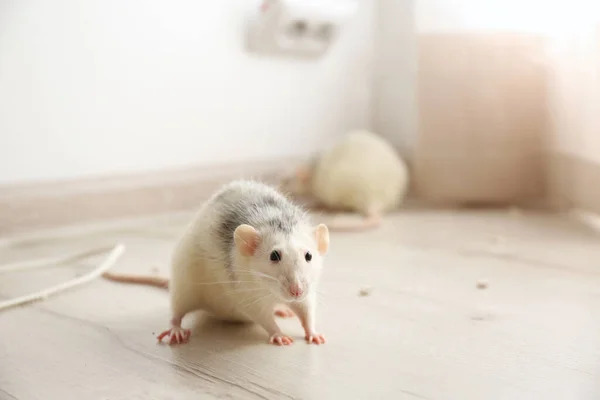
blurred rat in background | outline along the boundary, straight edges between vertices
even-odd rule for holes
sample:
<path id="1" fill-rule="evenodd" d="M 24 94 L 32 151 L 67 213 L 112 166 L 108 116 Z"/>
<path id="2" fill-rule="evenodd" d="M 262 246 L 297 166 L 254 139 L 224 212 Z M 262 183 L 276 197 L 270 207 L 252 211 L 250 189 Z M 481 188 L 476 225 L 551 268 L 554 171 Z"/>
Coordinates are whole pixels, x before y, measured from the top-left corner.
<path id="1" fill-rule="evenodd" d="M 353 212 L 361 214 L 364 218 L 360 221 L 334 222 L 328 224 L 331 231 L 361 231 L 378 227 L 383 214 L 398 208 L 403 202 L 409 187 L 409 172 L 406 164 L 393 147 L 379 135 L 366 131 L 354 131 L 347 134 L 333 147 L 313 157 L 296 169 L 292 175 L 284 179 L 281 188 L 295 196 L 306 196 L 318 205 L 327 209 Z"/>

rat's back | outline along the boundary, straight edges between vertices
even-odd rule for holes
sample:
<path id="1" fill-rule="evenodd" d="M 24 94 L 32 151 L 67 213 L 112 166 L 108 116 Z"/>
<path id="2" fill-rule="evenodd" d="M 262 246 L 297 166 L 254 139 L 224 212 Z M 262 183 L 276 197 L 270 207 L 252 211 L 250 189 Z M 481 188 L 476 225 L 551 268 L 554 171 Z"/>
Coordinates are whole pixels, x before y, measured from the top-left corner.
<path id="1" fill-rule="evenodd" d="M 205 202 L 188 228 L 181 241 L 183 246 L 188 248 L 184 252 L 204 253 L 198 255 L 219 254 L 219 258 L 226 258 L 232 250 L 234 242 L 233 234 L 238 225 L 247 224 L 259 230 L 272 228 L 290 232 L 300 223 L 304 221 L 305 215 L 301 209 L 272 187 L 263 183 L 251 180 L 237 180 L 225 185 Z"/>
<path id="2" fill-rule="evenodd" d="M 367 131 L 356 131 L 349 134 L 327 153 L 323 155 L 314 172 L 313 183 L 313 192 L 328 205 L 335 208 L 340 207 L 366 213 L 373 207 L 377 207 L 381 211 L 387 211 L 397 207 L 404 197 L 408 183 L 408 174 L 406 165 L 389 143 L 380 137 Z"/>

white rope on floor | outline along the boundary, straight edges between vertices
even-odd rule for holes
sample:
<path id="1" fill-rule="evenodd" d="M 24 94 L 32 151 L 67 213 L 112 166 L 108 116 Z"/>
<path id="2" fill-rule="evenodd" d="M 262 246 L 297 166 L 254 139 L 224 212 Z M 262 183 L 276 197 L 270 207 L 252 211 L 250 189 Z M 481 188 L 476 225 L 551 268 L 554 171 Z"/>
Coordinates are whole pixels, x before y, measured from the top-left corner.
<path id="1" fill-rule="evenodd" d="M 8 264 L 0 265 L 0 274 L 24 271 L 53 266 L 70 264 L 80 260 L 108 253 L 104 261 L 89 273 L 79 277 L 40 291 L 4 301 L 0 301 L 0 311 L 13 307 L 44 299 L 51 295 L 85 284 L 101 276 L 115 264 L 125 251 L 125 247 L 121 242 L 113 246 L 99 247 L 60 257 L 52 257 L 34 260 L 21 261 Z M 175 235 L 167 233 L 164 228 L 155 229 L 148 227 L 105 227 L 82 234 L 77 230 L 69 230 L 59 233 L 46 233 L 25 235 L 24 237 L 0 239 L 0 248 L 12 248 L 72 240 L 84 236 L 87 240 L 91 237 L 101 237 L 107 234 L 121 234 L 169 240 L 175 240 Z"/>
<path id="2" fill-rule="evenodd" d="M 10 264 L 0 265 L 0 274 L 4 273 L 26 271 L 26 270 L 63 265 L 78 261 L 84 259 L 110 252 L 115 246 L 111 246 L 109 247 L 102 247 L 96 248 L 82 252 L 75 253 L 61 257 L 47 258 L 17 262 Z"/>
<path id="3" fill-rule="evenodd" d="M 72 279 L 52 287 L 48 288 L 26 295 L 0 302 L 0 311 L 13 307 L 36 301 L 42 300 L 54 294 L 65 291 L 92 281 L 100 276 L 111 268 L 125 252 L 125 246 L 119 243 L 110 249 L 110 252 L 104 260 L 93 270 L 88 273 L 77 278 Z M 6 266 L 0 268 L 0 272 L 17 271 L 29 269 L 38 268 L 55 264 L 60 264 L 75 260 L 80 259 L 107 252 L 107 248 L 98 248 L 77 254 L 53 260 L 45 259 L 13 264 Z"/>

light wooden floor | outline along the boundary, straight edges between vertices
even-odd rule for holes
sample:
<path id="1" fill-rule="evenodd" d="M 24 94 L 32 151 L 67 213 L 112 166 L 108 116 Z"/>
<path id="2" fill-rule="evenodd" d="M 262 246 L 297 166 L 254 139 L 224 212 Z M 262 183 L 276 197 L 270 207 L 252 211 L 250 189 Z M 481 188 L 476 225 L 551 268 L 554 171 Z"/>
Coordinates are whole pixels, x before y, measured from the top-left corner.
<path id="1" fill-rule="evenodd" d="M 100 280 L 45 301 L 0 313 L 0 399 L 250 399 L 600 399 L 600 248 L 597 236 L 567 219 L 539 214 L 522 215 L 499 212 L 410 212 L 390 217 L 380 230 L 366 234 L 334 234 L 323 280 L 318 326 L 329 342 L 320 347 L 303 343 L 301 326 L 294 320 L 280 321 L 285 331 L 299 338 L 291 348 L 267 345 L 264 331 L 252 326 L 228 326 L 193 316 L 184 322 L 195 331 L 190 344 L 173 348 L 157 345 L 154 334 L 166 327 L 170 316 L 167 293 L 156 288 L 126 286 Z M 186 220 L 186 215 L 137 224 L 143 228 L 154 227 L 157 237 L 143 237 L 128 233 L 82 236 L 70 241 L 41 242 L 0 249 L 1 262 L 57 255 L 121 239 L 128 249 L 114 269 L 118 271 L 166 274 L 174 236 Z M 76 265 L 0 275 L 0 298 L 9 298 L 67 279 L 90 269 L 93 263 L 88 261 Z M 371 284 L 373 291 L 369 297 L 358 297 L 360 287 Z M 489 280 L 488 290 L 475 289 L 479 278 Z"/>

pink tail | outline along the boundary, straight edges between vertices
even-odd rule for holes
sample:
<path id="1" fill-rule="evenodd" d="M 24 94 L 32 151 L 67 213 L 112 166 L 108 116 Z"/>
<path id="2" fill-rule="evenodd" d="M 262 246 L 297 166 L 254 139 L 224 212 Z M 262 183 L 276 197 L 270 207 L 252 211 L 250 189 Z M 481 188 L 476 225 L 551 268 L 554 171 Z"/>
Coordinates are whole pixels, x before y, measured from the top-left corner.
<path id="1" fill-rule="evenodd" d="M 105 272 L 102 276 L 107 279 L 113 281 L 123 283 L 137 284 L 153 286 L 168 289 L 169 285 L 169 281 L 167 278 L 148 276 L 129 275 L 123 274 L 118 274 L 107 272 Z"/>
<path id="2" fill-rule="evenodd" d="M 381 224 L 381 214 L 371 214 L 366 217 L 360 220 L 343 223 L 339 223 L 334 222 L 330 224 L 326 224 L 331 231 L 344 232 L 361 232 L 370 230 L 378 228 Z"/>

